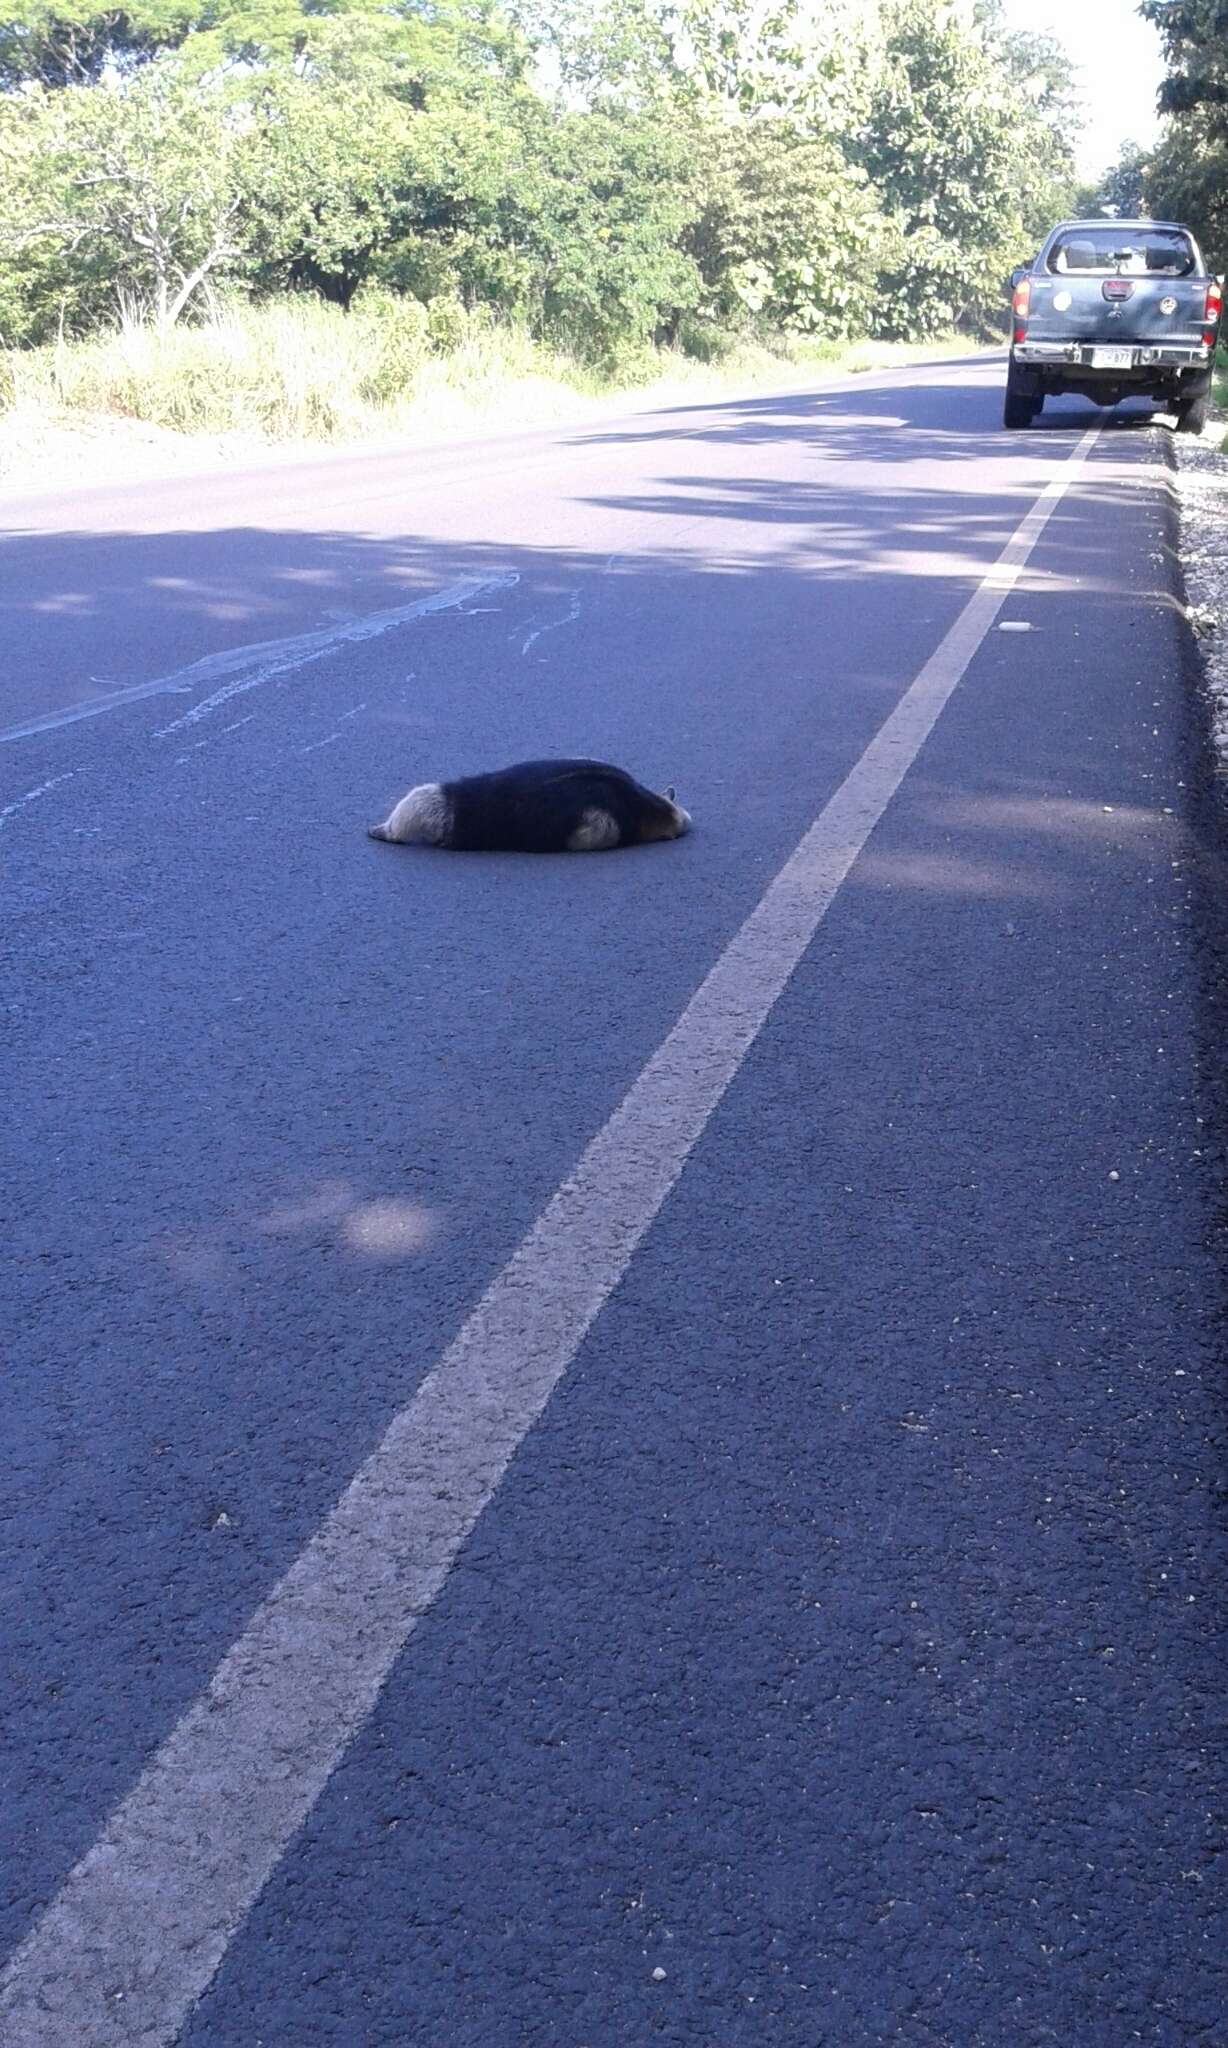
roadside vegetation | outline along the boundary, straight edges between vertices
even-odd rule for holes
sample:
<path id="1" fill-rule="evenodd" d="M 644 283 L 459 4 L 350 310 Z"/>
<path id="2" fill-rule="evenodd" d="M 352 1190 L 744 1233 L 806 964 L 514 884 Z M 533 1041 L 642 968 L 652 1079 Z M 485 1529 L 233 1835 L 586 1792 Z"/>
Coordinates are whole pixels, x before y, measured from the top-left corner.
<path id="1" fill-rule="evenodd" d="M 1139 11 L 1159 28 L 1168 67 L 1159 102 L 1166 116 L 1158 148 L 1141 166 L 1141 182 L 1155 210 L 1190 221 L 1196 228 L 1214 271 L 1228 270 L 1228 0 L 1141 0 Z"/>
<path id="2" fill-rule="evenodd" d="M 1008 30 L 996 0 L 968 9 L 940 0 L 358 0 L 131 0 L 129 5 L 10 0 L 0 38 L 0 404 L 14 414 L 115 415 L 181 429 L 337 438 L 533 389 L 593 393 L 686 375 L 781 378 L 796 362 L 868 360 L 863 345 L 919 348 L 956 333 L 968 343 L 1002 333 L 1004 275 L 1073 198 L 1074 91 L 1067 59 L 1050 39 Z"/>
<path id="3" fill-rule="evenodd" d="M 1222 276 L 1228 269 L 1228 0 L 1140 0 L 1139 12 L 1159 29 L 1167 65 L 1159 103 L 1165 116 L 1158 145 L 1150 154 L 1129 142 L 1099 188 L 1124 213 L 1148 213 L 1189 222 L 1197 234 L 1211 270 Z M 1228 354 L 1222 346 L 1214 389 L 1219 413 L 1228 417 Z M 1228 453 L 1227 435 L 1221 444 Z"/>
<path id="4" fill-rule="evenodd" d="M 800 335 L 723 337 L 723 347 L 700 359 L 679 349 L 649 344 L 616 374 L 539 340 L 485 308 L 447 307 L 447 322 L 435 329 L 419 302 L 378 290 L 364 292 L 348 310 L 301 293 L 263 303 L 209 294 L 191 320 L 168 326 L 128 317 L 93 337 L 14 352 L 9 357 L 9 428 L 35 430 L 38 420 L 82 416 L 139 422 L 182 434 L 346 441 L 406 430 L 440 431 L 461 423 L 506 423 L 509 414 L 522 424 L 566 417 L 608 391 L 632 387 L 709 393 L 790 379 L 812 369 L 866 370 L 968 347 L 967 337 L 940 337 L 930 344 L 828 340 Z"/>

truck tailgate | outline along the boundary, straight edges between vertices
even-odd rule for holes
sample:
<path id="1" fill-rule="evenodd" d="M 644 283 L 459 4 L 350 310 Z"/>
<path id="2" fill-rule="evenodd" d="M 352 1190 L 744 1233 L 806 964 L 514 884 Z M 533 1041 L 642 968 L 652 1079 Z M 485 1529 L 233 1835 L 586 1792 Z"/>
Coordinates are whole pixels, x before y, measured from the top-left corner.
<path id="1" fill-rule="evenodd" d="M 1201 340 L 1207 280 L 1145 275 L 1116 278 L 1070 275 L 1032 276 L 1028 324 L 1028 341 L 1085 342 L 1122 345 L 1177 343 L 1196 346 Z"/>

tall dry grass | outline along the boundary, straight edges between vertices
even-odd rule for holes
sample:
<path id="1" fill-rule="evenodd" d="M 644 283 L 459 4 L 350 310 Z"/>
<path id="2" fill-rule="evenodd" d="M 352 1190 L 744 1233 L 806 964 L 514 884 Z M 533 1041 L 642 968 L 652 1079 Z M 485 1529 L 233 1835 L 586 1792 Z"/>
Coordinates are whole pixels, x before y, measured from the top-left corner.
<path id="1" fill-rule="evenodd" d="M 689 349 L 639 349 L 601 371 L 537 342 L 523 329 L 449 299 L 423 303 L 379 289 L 360 294 L 349 313 L 305 294 L 260 305 L 214 298 L 198 321 L 163 331 L 125 311 L 109 333 L 0 357 L 0 406 L 13 420 L 132 421 L 186 435 L 255 437 L 269 442 L 344 441 L 495 419 L 546 420 L 578 410 L 600 393 L 647 386 L 730 388 L 786 378 L 791 368 L 815 365 L 868 368 L 926 353 L 897 344 L 783 341 L 770 346 L 709 331 L 687 337 Z"/>

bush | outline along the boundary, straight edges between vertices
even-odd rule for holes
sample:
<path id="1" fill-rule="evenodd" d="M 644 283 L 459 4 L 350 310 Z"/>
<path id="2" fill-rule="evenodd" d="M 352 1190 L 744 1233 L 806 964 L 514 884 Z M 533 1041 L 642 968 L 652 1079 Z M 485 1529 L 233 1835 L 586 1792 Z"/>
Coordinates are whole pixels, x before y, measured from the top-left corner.
<path id="1" fill-rule="evenodd" d="M 698 314 L 686 314 L 679 320 L 675 344 L 687 358 L 703 364 L 718 364 L 727 360 L 737 345 L 738 337 L 732 330 Z"/>
<path id="2" fill-rule="evenodd" d="M 395 403 L 414 393 L 432 344 L 428 310 L 418 299 L 392 292 L 378 285 L 367 285 L 361 289 L 350 306 L 349 319 L 355 327 L 357 349 L 365 365 L 359 387 L 362 398 L 376 407 Z"/>
<path id="3" fill-rule="evenodd" d="M 444 355 L 455 352 L 462 346 L 468 336 L 469 324 L 465 307 L 456 296 L 441 296 L 431 300 L 426 310 L 426 330 L 433 353 Z"/>

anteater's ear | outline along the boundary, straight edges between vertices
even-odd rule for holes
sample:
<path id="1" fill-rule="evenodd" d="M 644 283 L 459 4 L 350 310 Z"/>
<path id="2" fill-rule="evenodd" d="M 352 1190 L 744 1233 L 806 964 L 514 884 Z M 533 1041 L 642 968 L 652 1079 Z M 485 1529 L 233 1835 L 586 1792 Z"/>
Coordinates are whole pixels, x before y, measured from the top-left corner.
<path id="1" fill-rule="evenodd" d="M 668 801 L 673 802 L 676 800 L 676 790 L 674 786 L 670 785 L 666 790 L 665 795 Z"/>

